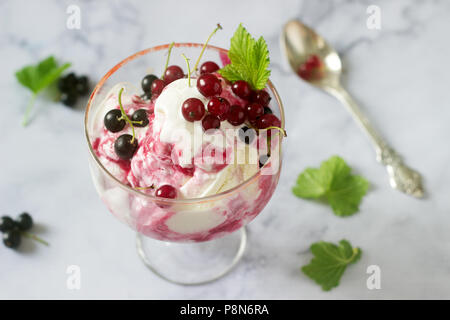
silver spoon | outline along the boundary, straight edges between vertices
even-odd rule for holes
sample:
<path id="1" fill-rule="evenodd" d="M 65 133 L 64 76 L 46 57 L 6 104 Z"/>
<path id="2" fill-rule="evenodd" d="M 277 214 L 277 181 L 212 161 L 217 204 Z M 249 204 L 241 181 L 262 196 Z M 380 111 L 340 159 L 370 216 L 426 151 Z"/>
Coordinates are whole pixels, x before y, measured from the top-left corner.
<path id="1" fill-rule="evenodd" d="M 368 135 L 375 148 L 378 162 L 386 166 L 392 188 L 396 189 L 410 195 L 417 197 L 422 197 L 424 193 L 421 176 L 418 172 L 406 166 L 395 150 L 389 146 L 386 142 L 372 126 L 369 121 L 347 91 L 343 88 L 340 82 L 340 77 L 342 69 L 341 59 L 335 50 L 330 46 L 326 42 L 323 38 L 310 28 L 296 20 L 291 20 L 284 27 L 281 37 L 281 46 L 291 67 L 296 74 L 308 58 L 315 55 L 320 59 L 320 73 L 308 79 L 303 72 L 302 79 L 334 96 L 345 105 L 362 130 Z"/>

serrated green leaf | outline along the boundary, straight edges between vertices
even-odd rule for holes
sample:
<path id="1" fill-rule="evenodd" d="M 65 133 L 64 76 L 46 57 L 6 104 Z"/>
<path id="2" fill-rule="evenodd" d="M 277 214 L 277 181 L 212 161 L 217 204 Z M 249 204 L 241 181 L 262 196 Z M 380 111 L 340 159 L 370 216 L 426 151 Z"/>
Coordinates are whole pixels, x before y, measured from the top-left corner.
<path id="1" fill-rule="evenodd" d="M 321 241 L 311 245 L 310 249 L 314 257 L 309 264 L 302 267 L 301 269 L 303 273 L 312 279 L 321 286 L 324 291 L 328 291 L 339 285 L 340 280 L 348 265 L 356 262 L 360 259 L 362 252 L 360 248 L 353 248 L 347 240 L 344 239 L 339 242 L 339 245 L 328 242 Z"/>
<path id="2" fill-rule="evenodd" d="M 31 90 L 34 94 L 38 94 L 41 91 L 47 87 L 57 79 L 62 73 L 66 69 L 71 65 L 67 63 L 59 67 L 58 66 L 53 56 L 51 56 L 39 62 L 37 65 L 32 65 L 26 66 L 15 73 L 16 77 L 21 84 Z"/>
<path id="3" fill-rule="evenodd" d="M 219 70 L 219 73 L 228 80 L 233 82 L 239 80 L 243 80 L 249 83 L 252 88 L 258 90 L 264 89 L 270 75 L 270 71 L 268 69 L 270 62 L 269 53 L 266 42 L 262 36 L 256 41 L 251 36 L 244 27 L 240 23 L 230 42 L 230 48 L 228 53 L 231 63 Z"/>
<path id="4" fill-rule="evenodd" d="M 35 65 L 29 65 L 24 67 L 15 73 L 17 79 L 22 85 L 30 90 L 33 94 L 24 116 L 23 125 L 27 125 L 30 112 L 34 104 L 34 101 L 39 92 L 46 88 L 59 78 L 63 71 L 71 65 L 68 63 L 58 67 L 58 64 L 53 56 L 50 56 Z"/>
<path id="5" fill-rule="evenodd" d="M 333 156 L 328 160 L 323 162 L 319 169 L 309 168 L 300 174 L 295 185 L 292 190 L 297 197 L 308 199 L 316 199 L 320 198 L 326 200 L 331 206 L 335 214 L 339 216 L 348 216 L 356 213 L 359 209 L 359 205 L 363 197 L 367 192 L 369 184 L 363 177 L 351 174 L 351 168 L 347 165 L 343 159 L 337 156 Z"/>

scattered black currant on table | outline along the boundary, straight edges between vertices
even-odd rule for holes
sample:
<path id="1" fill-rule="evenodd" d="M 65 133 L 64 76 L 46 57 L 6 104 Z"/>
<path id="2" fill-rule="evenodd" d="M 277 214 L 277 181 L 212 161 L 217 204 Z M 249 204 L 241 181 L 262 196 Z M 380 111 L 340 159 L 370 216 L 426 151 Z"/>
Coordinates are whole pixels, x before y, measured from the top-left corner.
<path id="1" fill-rule="evenodd" d="M 87 76 L 81 76 L 77 77 L 75 73 L 71 72 L 65 76 L 58 78 L 58 88 L 61 93 L 60 101 L 66 106 L 73 107 L 76 103 L 79 97 L 88 94 L 89 90 L 89 80 Z"/>
<path id="2" fill-rule="evenodd" d="M 31 229 L 33 225 L 33 220 L 31 216 L 27 213 L 25 212 L 21 214 L 20 214 L 16 221 L 15 220 L 15 224 L 20 231 L 27 231 Z"/>
<path id="3" fill-rule="evenodd" d="M 0 230 L 3 234 L 2 238 L 3 242 L 6 247 L 14 249 L 19 247 L 21 243 L 22 236 L 30 238 L 43 244 L 48 245 L 48 243 L 35 235 L 27 232 L 33 227 L 33 220 L 30 214 L 25 212 L 20 214 L 16 220 L 14 220 L 8 216 L 4 216 L 0 218 Z"/>
<path id="4" fill-rule="evenodd" d="M 3 242 L 6 247 L 14 249 L 18 247 L 20 245 L 21 241 L 21 234 L 19 230 L 14 229 L 12 230 L 6 231 L 3 235 Z"/>
<path id="5" fill-rule="evenodd" d="M 60 97 L 60 101 L 65 105 L 71 107 L 72 107 L 76 104 L 78 96 L 73 92 L 63 92 Z"/>
<path id="6" fill-rule="evenodd" d="M 11 230 L 15 227 L 15 224 L 13 219 L 7 216 L 4 216 L 0 218 L 0 232 L 5 232 Z"/>

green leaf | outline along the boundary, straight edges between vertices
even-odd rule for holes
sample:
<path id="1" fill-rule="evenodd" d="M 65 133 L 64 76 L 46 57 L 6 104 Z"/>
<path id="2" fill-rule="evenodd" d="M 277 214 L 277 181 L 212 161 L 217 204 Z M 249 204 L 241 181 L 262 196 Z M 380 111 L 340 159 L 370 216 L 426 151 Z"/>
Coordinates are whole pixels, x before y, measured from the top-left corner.
<path id="1" fill-rule="evenodd" d="M 17 79 L 22 85 L 30 90 L 33 94 L 33 95 L 28 106 L 24 117 L 23 124 L 26 125 L 28 121 L 29 114 L 33 106 L 36 95 L 46 88 L 59 78 L 63 71 L 70 67 L 70 63 L 67 63 L 59 67 L 53 55 L 49 57 L 41 61 L 35 65 L 29 65 L 24 67 L 15 73 Z"/>
<path id="2" fill-rule="evenodd" d="M 340 241 L 338 245 L 328 242 L 321 241 L 311 245 L 310 249 L 314 257 L 309 264 L 304 266 L 301 268 L 302 272 L 321 286 L 324 291 L 328 291 L 339 285 L 340 280 L 348 265 L 356 262 L 360 259 L 362 252 L 360 248 L 352 248 L 351 244 L 346 239 Z"/>
<path id="3" fill-rule="evenodd" d="M 295 185 L 292 190 L 297 197 L 308 199 L 322 199 L 328 202 L 331 206 L 335 214 L 339 216 L 348 216 L 356 213 L 359 209 L 359 205 L 363 197 L 367 192 L 369 184 L 363 177 L 351 174 L 351 168 L 347 165 L 343 159 L 337 156 L 333 156 L 328 160 L 322 163 L 319 169 L 313 168 L 308 168 L 300 174 Z"/>
<path id="4" fill-rule="evenodd" d="M 34 94 L 38 94 L 41 91 L 47 87 L 56 80 L 57 80 L 64 70 L 71 66 L 67 63 L 59 67 L 58 66 L 54 57 L 50 56 L 43 60 L 36 65 L 32 65 L 26 66 L 16 72 L 16 77 L 21 84 L 31 90 Z"/>
<path id="5" fill-rule="evenodd" d="M 232 82 L 239 80 L 243 80 L 249 83 L 252 88 L 258 90 L 264 89 L 270 75 L 270 70 L 268 70 L 270 62 L 269 53 L 266 42 L 262 36 L 256 41 L 240 23 L 230 42 L 230 49 L 228 53 L 231 63 L 219 70 L 219 72 L 223 77 Z"/>

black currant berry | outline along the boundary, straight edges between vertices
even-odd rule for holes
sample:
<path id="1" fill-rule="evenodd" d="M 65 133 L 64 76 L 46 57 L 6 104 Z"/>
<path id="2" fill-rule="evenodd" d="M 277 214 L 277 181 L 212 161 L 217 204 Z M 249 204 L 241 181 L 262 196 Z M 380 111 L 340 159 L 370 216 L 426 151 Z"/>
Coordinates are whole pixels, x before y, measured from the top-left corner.
<path id="1" fill-rule="evenodd" d="M 264 107 L 264 114 L 273 114 L 273 113 L 270 107 Z"/>
<path id="2" fill-rule="evenodd" d="M 111 110 L 107 113 L 106 114 L 104 118 L 104 124 L 107 129 L 111 132 L 118 132 L 122 130 L 125 126 L 126 122 L 124 119 L 121 119 L 122 115 L 121 111 L 117 109 L 112 109 L 114 110 Z"/>
<path id="3" fill-rule="evenodd" d="M 5 232 L 3 235 L 3 242 L 6 247 L 11 248 L 16 248 L 20 245 L 21 241 L 21 236 L 20 231 L 16 230 L 12 230 Z"/>
<path id="4" fill-rule="evenodd" d="M 0 232 L 5 232 L 13 229 L 15 226 L 13 219 L 8 216 L 4 216 L 0 218 Z"/>
<path id="5" fill-rule="evenodd" d="M 15 220 L 15 224 L 19 230 L 24 231 L 26 231 L 32 228 L 33 224 L 33 222 L 32 218 L 28 213 L 24 212 L 25 213 L 20 214 L 16 221 Z"/>
<path id="6" fill-rule="evenodd" d="M 134 126 L 139 127 L 144 127 L 148 125 L 149 123 L 147 112 L 145 109 L 137 109 L 132 115 L 131 120 L 134 122 L 136 121 L 137 123 L 133 123 Z M 143 123 L 138 123 L 140 122 L 142 122 Z"/>
<path id="7" fill-rule="evenodd" d="M 138 145 L 138 143 L 137 138 L 133 140 L 133 136 L 128 134 L 124 134 L 120 136 L 119 136 L 115 142 L 114 144 L 114 148 L 116 153 L 120 158 L 124 160 L 128 160 L 132 158 L 137 149 Z"/>
<path id="8" fill-rule="evenodd" d="M 250 128 L 246 126 L 240 128 L 238 132 L 239 137 L 241 141 L 245 142 L 246 144 L 250 144 L 254 139 L 256 135 L 256 134 L 255 130 Z"/>
<path id="9" fill-rule="evenodd" d="M 74 90 L 77 83 L 77 78 L 76 76 L 73 72 L 63 77 L 59 78 L 58 83 L 58 87 L 61 92 L 67 92 L 72 91 Z"/>
<path id="10" fill-rule="evenodd" d="M 269 155 L 261 155 L 259 158 L 259 166 L 260 168 L 264 166 L 267 162 L 269 158 Z"/>
<path id="11" fill-rule="evenodd" d="M 150 75 L 147 75 L 142 79 L 141 84 L 142 89 L 149 98 L 151 97 L 151 87 L 154 80 L 158 79 L 158 77 L 152 74 L 148 74 Z"/>
<path id="12" fill-rule="evenodd" d="M 77 82 L 75 86 L 76 92 L 80 95 L 86 95 L 89 91 L 89 85 L 87 76 L 80 76 L 77 80 Z"/>
<path id="13" fill-rule="evenodd" d="M 60 99 L 63 104 L 67 106 L 72 107 L 74 106 L 76 102 L 78 97 L 77 94 L 71 91 L 72 92 L 62 92 Z"/>

